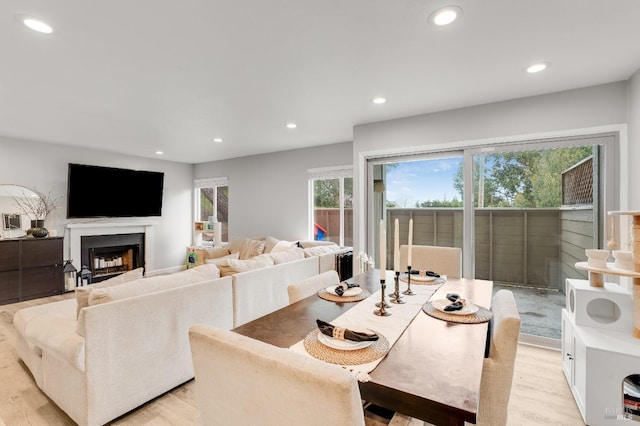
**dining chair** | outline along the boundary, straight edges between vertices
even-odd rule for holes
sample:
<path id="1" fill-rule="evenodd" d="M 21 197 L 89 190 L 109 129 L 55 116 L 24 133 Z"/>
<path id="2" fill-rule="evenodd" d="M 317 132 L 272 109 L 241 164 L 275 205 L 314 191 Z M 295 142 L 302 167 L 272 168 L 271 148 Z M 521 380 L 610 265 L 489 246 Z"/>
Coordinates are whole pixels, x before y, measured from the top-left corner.
<path id="1" fill-rule="evenodd" d="M 477 425 L 483 425 L 499 426 L 507 424 L 508 403 L 510 395 L 521 324 L 521 320 L 512 291 L 501 289 L 494 295 L 492 303 L 493 314 L 489 356 L 484 362 L 481 383 L 480 400 Z"/>
<path id="2" fill-rule="evenodd" d="M 204 425 L 323 425 L 366 425 L 357 381 L 351 373 L 342 368 L 290 350 L 277 347 L 233 332 L 204 325 L 192 325 L 189 333 L 195 376 L 195 386 L 200 414 L 200 423 Z"/>
<path id="3" fill-rule="evenodd" d="M 315 294 L 321 289 L 331 286 L 337 286 L 340 282 L 340 281 L 337 271 L 333 270 L 330 270 L 309 278 L 308 278 L 297 283 L 290 284 L 287 288 L 289 299 L 289 305 L 300 300 Z"/>
<path id="4" fill-rule="evenodd" d="M 484 360 L 481 381 L 478 415 L 476 425 L 485 426 L 506 426 L 507 422 L 508 406 L 512 384 L 515 360 L 517 351 L 521 321 L 513 293 L 508 290 L 502 289 L 495 294 L 492 301 L 492 310 L 493 314 L 489 357 Z M 431 424 L 397 413 L 392 419 L 388 426 L 414 426 Z"/>
<path id="5" fill-rule="evenodd" d="M 412 245 L 412 269 L 423 271 L 428 270 L 433 271 L 441 275 L 445 275 L 449 278 L 460 278 L 462 275 L 462 250 L 457 247 L 446 247 L 434 246 Z M 400 248 L 400 271 L 406 271 L 408 263 L 408 245 L 402 245 Z"/>

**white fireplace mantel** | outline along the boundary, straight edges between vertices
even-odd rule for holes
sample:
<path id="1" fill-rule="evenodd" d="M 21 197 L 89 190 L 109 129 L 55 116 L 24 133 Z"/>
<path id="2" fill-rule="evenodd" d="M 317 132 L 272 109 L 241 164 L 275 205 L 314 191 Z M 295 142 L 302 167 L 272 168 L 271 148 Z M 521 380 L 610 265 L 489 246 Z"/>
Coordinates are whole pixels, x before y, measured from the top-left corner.
<path id="1" fill-rule="evenodd" d="M 154 247 L 153 240 L 153 226 L 157 223 L 148 221 L 132 221 L 130 222 L 85 222 L 69 223 L 65 226 L 68 237 L 68 259 L 72 259 L 75 267 L 80 271 L 81 253 L 81 237 L 85 236 L 106 235 L 137 233 L 145 233 L 145 267 L 146 271 L 154 271 L 153 258 L 154 260 L 153 251 Z"/>

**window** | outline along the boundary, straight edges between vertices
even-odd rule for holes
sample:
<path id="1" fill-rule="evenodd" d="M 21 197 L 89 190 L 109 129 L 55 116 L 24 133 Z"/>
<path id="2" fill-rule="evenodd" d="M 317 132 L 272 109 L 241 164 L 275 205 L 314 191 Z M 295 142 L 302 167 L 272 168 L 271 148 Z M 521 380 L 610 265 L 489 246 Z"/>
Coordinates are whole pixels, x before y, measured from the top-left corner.
<path id="1" fill-rule="evenodd" d="M 414 225 L 413 244 L 421 245 L 463 248 L 463 195 L 461 179 L 463 175 L 463 153 L 458 151 L 443 153 L 415 155 L 371 161 L 373 223 L 378 223 L 382 218 L 386 225 L 387 247 L 392 247 L 395 219 L 399 221 L 400 245 L 408 244 L 408 235 L 409 221 L 413 219 Z M 387 250 L 386 265 L 393 265 L 393 250 Z M 379 247 L 379 233 L 373 232 L 375 247 Z M 371 253 L 379 265 L 379 250 L 373 250 Z"/>
<path id="2" fill-rule="evenodd" d="M 309 170 L 311 200 L 310 229 L 314 240 L 332 241 L 341 246 L 353 246 L 353 182 L 351 166 L 344 166 Z"/>
<path id="3" fill-rule="evenodd" d="M 535 311 L 536 315 L 522 316 L 521 341 L 558 347 L 566 278 L 587 279 L 589 273 L 575 268 L 575 263 L 586 259 L 585 249 L 606 246 L 606 240 L 617 233 L 617 229 L 605 230 L 606 211 L 616 210 L 617 181 L 613 175 L 613 160 L 617 154 L 616 134 L 597 134 L 573 137 L 541 139 L 470 147 L 459 150 L 369 159 L 367 166 L 367 218 L 369 233 L 367 246 L 378 258 L 379 235 L 374 226 L 383 218 L 387 227 L 387 248 L 392 244 L 393 220 L 399 217 L 401 245 L 407 239 L 409 218 L 414 220 L 413 244 L 459 247 L 463 249 L 463 276 L 470 278 L 493 280 L 495 291 L 505 287 L 512 290 L 519 305 Z M 393 265 L 388 249 L 387 265 Z"/>
<path id="4" fill-rule="evenodd" d="M 214 221 L 221 222 L 222 226 L 222 241 L 228 241 L 229 187 L 228 182 L 228 178 L 223 178 L 201 179 L 194 181 L 195 193 L 195 207 L 194 209 L 195 215 L 194 221 Z"/>

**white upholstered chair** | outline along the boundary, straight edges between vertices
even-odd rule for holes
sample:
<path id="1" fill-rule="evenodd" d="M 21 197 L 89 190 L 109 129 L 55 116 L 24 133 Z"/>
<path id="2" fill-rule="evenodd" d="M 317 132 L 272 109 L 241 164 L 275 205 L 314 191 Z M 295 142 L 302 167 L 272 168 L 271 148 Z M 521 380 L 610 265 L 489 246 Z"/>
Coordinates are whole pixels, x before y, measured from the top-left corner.
<path id="1" fill-rule="evenodd" d="M 507 415 L 515 361 L 519 337 L 521 321 L 512 291 L 502 289 L 498 291 L 493 298 L 492 309 L 494 316 L 492 321 L 491 338 L 489 358 L 484 360 L 481 382 L 481 386 L 477 425 L 484 426 L 507 426 Z M 418 420 L 401 414 L 396 414 L 388 426 L 408 426 L 429 425 Z"/>
<path id="2" fill-rule="evenodd" d="M 233 332 L 202 325 L 192 325 L 189 334 L 195 374 L 195 385 L 201 419 L 203 425 L 332 425 L 366 425 L 357 380 L 348 371 L 340 367 L 289 350 L 276 347 Z"/>
<path id="3" fill-rule="evenodd" d="M 512 291 L 502 289 L 493 296 L 492 308 L 493 314 L 489 358 L 484 360 L 481 384 L 480 402 L 477 425 L 500 426 L 507 424 L 507 413 L 520 331 L 521 320 Z"/>
<path id="4" fill-rule="evenodd" d="M 300 300 L 315 294 L 321 289 L 331 286 L 337 286 L 340 282 L 338 274 L 335 270 L 330 270 L 309 278 L 308 278 L 297 283 L 291 284 L 287 288 L 289 299 L 289 305 Z"/>
<path id="5" fill-rule="evenodd" d="M 449 278 L 460 278 L 462 275 L 462 249 L 455 247 L 444 247 L 434 246 L 412 245 L 412 269 L 421 271 L 430 270 L 436 272 L 441 275 L 445 275 Z M 408 245 L 402 245 L 400 248 L 400 265 L 401 271 L 406 271 L 408 263 Z"/>

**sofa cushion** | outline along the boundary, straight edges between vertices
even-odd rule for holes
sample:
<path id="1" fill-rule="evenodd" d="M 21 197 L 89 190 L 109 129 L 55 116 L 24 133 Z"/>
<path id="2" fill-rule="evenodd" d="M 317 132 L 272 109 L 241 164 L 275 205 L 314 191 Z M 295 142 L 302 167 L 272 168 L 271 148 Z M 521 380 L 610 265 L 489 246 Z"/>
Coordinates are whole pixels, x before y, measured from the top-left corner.
<path id="1" fill-rule="evenodd" d="M 259 239 L 244 238 L 235 240 L 229 243 L 228 247 L 229 253 L 239 253 L 239 260 L 245 260 L 263 254 L 265 250 L 266 241 Z"/>
<path id="2" fill-rule="evenodd" d="M 228 249 L 230 253 L 234 253 L 239 252 L 245 240 L 245 239 L 240 238 L 242 239 L 235 239 L 229 242 L 227 246 Z"/>
<path id="3" fill-rule="evenodd" d="M 306 257 L 319 256 L 325 254 L 338 252 L 341 248 L 336 244 L 332 244 L 330 245 L 323 245 L 306 248 L 303 249 L 305 256 Z"/>
<path id="4" fill-rule="evenodd" d="M 280 240 L 276 238 L 271 236 L 267 236 L 264 241 L 265 241 L 264 253 L 271 253 L 272 250 Z"/>
<path id="5" fill-rule="evenodd" d="M 208 259 L 220 258 L 230 254 L 229 248 L 225 247 L 213 247 L 215 248 L 207 249 L 206 252 L 205 260 Z"/>
<path id="6" fill-rule="evenodd" d="M 30 320 L 25 329 L 25 340 L 31 345 L 49 353 L 53 354 L 58 358 L 63 360 L 81 371 L 85 371 L 85 351 L 84 338 L 77 333 L 76 328 L 77 322 L 72 312 L 70 317 L 68 313 L 58 312 L 54 310 L 34 317 Z"/>
<path id="7" fill-rule="evenodd" d="M 242 272 L 258 269 L 274 265 L 274 260 L 270 254 L 263 254 L 250 259 L 243 260 L 239 259 L 239 260 L 230 259 L 219 265 L 221 277 L 227 276 Z"/>
<path id="8" fill-rule="evenodd" d="M 295 247 L 293 247 L 285 251 L 273 252 L 268 255 L 274 260 L 274 264 L 279 264 L 288 262 L 293 261 L 298 259 L 302 259 L 305 257 L 304 253 L 302 249 Z"/>
<path id="9" fill-rule="evenodd" d="M 289 241 L 281 240 L 272 248 L 271 253 L 274 253 L 286 251 L 292 248 L 297 247 L 297 242 L 293 241 Z"/>
<path id="10" fill-rule="evenodd" d="M 210 264 L 219 265 L 227 260 L 232 259 L 239 259 L 239 252 L 235 252 L 235 253 L 228 254 L 224 256 L 216 258 L 211 258 L 205 259 L 205 264 Z"/>
<path id="11" fill-rule="evenodd" d="M 320 246 L 327 246 L 336 245 L 336 243 L 332 241 L 316 240 L 305 240 L 303 241 L 299 241 L 299 246 L 305 249 L 308 248 Z"/>
<path id="12" fill-rule="evenodd" d="M 124 273 L 112 278 L 84 287 L 75 288 L 75 294 L 77 303 L 76 318 L 79 315 L 80 309 L 89 305 L 88 301 L 90 292 L 95 289 L 108 287 L 121 284 L 139 279 L 143 277 L 144 268 L 141 267 Z"/>
<path id="13" fill-rule="evenodd" d="M 89 297 L 89 306 L 111 302 L 109 301 L 132 297 L 146 293 L 159 291 L 188 284 L 196 283 L 220 277 L 220 271 L 216 265 L 212 264 L 205 264 L 190 269 L 173 274 L 156 276 L 137 280 L 110 287 L 96 289 L 90 292 Z"/>
<path id="14" fill-rule="evenodd" d="M 263 254 L 265 246 L 265 241 L 248 239 L 244 241 L 244 242 L 239 251 L 239 260 L 245 260 L 250 259 L 256 256 Z"/>
<path id="15" fill-rule="evenodd" d="M 13 323 L 16 330 L 21 336 L 26 336 L 26 329 L 28 324 L 35 318 L 39 316 L 52 314 L 51 313 L 73 319 L 75 318 L 75 308 L 76 302 L 73 298 L 60 301 L 54 302 L 23 308 L 16 312 L 13 318 Z M 41 355 L 41 350 L 39 347 L 35 347 L 31 342 L 27 341 L 29 346 L 36 354 Z"/>

